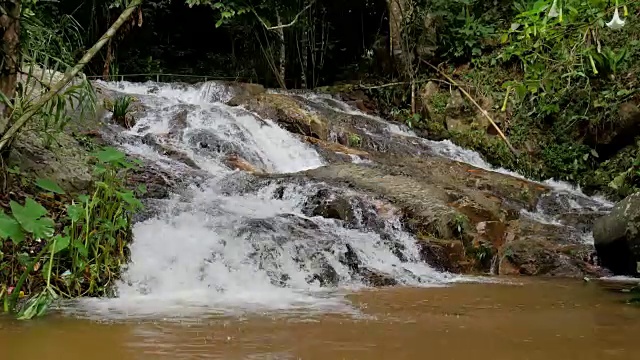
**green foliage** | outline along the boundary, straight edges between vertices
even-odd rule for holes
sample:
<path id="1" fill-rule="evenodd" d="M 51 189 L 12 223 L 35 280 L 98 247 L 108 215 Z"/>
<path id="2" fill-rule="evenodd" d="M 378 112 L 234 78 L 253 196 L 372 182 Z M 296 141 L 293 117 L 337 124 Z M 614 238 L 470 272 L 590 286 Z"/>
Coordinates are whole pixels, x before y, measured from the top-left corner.
<path id="1" fill-rule="evenodd" d="M 442 20 L 439 29 L 441 33 L 438 45 L 443 56 L 456 60 L 469 60 L 480 55 L 489 47 L 490 41 L 496 31 L 497 14 L 489 9 L 495 6 L 494 2 L 490 2 L 479 0 L 436 0 L 430 2 L 428 7 L 433 15 L 437 16 Z"/>
<path id="2" fill-rule="evenodd" d="M 126 95 L 120 96 L 116 98 L 110 108 L 112 112 L 114 121 L 118 123 L 125 124 L 127 123 L 127 117 L 131 111 L 131 105 L 133 102 L 133 97 Z"/>
<path id="3" fill-rule="evenodd" d="M 227 24 L 235 17 L 255 10 L 256 7 L 264 7 L 264 1 L 253 1 L 257 4 L 248 5 L 247 2 L 235 1 L 231 0 L 227 1 L 205 0 L 186 0 L 187 5 L 191 6 L 198 5 L 208 5 L 220 12 L 219 18 L 215 25 L 217 27 Z"/>
<path id="4" fill-rule="evenodd" d="M 9 108 L 8 119 L 8 126 L 12 124 L 26 112 L 34 108 L 40 97 L 58 81 L 62 80 L 62 74 L 74 64 L 74 49 L 80 46 L 81 42 L 80 27 L 71 16 L 62 16 L 54 22 L 40 20 L 37 13 L 39 2 L 31 1 L 25 3 L 22 9 L 20 58 L 22 59 L 23 81 L 18 84 L 15 96 L 11 100 L 4 94 L 0 94 L 0 101 Z M 94 90 L 89 81 L 84 78 L 79 78 L 64 88 L 36 112 L 32 118 L 31 127 L 21 131 L 39 131 L 43 136 L 47 147 L 55 138 L 55 134 L 63 130 L 71 119 L 68 109 L 77 112 L 77 117 L 93 116 L 95 112 L 96 98 Z M 0 128 L 1 133 L 6 128 Z"/>
<path id="5" fill-rule="evenodd" d="M 357 134 L 349 134 L 348 138 L 349 146 L 354 147 L 360 147 L 362 142 L 362 141 L 361 137 Z"/>
<path id="6" fill-rule="evenodd" d="M 123 179 L 137 164 L 126 159 L 125 154 L 113 148 L 105 148 L 93 154 L 96 160 L 94 172 L 98 179 L 91 194 L 83 194 L 74 199 L 70 197 L 63 214 L 58 215 L 56 223 L 45 207 L 30 197 L 26 198 L 24 205 L 11 201 L 11 214 L 0 213 L 0 240 L 11 240 L 12 254 L 6 253 L 4 262 L 12 265 L 12 269 L 4 269 L 0 274 L 4 278 L 8 277 L 4 283 L 11 283 L 13 274 L 23 266 L 27 267 L 16 283 L 13 293 L 4 295 L 4 311 L 15 311 L 17 306 L 17 297 L 26 282 L 37 289 L 38 278 L 42 289 L 27 302 L 18 313 L 18 318 L 27 319 L 44 314 L 49 304 L 58 297 L 93 296 L 108 295 L 109 287 L 117 276 L 121 267 L 126 261 L 125 247 L 130 239 L 131 215 L 142 208 L 141 202 L 136 198 L 136 194 L 144 193 L 145 189 L 141 187 L 135 192 L 126 188 Z M 44 179 L 37 179 L 36 184 L 43 189 L 64 196 L 64 191 L 54 182 Z M 40 242 L 44 244 L 36 256 L 28 255 L 24 248 Z"/>

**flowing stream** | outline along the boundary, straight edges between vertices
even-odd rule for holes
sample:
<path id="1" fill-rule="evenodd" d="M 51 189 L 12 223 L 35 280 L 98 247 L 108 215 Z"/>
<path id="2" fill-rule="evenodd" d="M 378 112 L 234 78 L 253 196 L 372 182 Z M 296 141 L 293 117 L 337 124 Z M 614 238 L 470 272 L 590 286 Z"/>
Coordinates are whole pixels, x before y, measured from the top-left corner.
<path id="1" fill-rule="evenodd" d="M 143 157 L 176 174 L 185 171 L 185 164 L 160 153 L 144 139 L 155 135 L 183 153 L 202 170 L 200 178 L 180 193 L 153 203 L 153 215 L 135 225 L 131 261 L 117 287 L 117 296 L 109 299 L 84 299 L 63 304 L 56 318 L 63 332 L 81 338 L 82 329 L 93 326 L 94 335 L 86 337 L 90 343 L 100 336 L 111 349 L 104 358 L 298 358 L 392 358 L 420 358 L 419 347 L 437 346 L 438 339 L 447 339 L 449 345 L 482 346 L 500 341 L 486 338 L 493 330 L 479 336 L 477 341 L 456 341 L 456 336 L 469 337 L 464 326 L 481 332 L 491 327 L 490 319 L 504 315 L 518 321 L 537 321 L 520 315 L 519 305 L 536 308 L 517 280 L 500 279 L 501 286 L 491 278 L 458 275 L 435 270 L 421 260 L 414 236 L 404 231 L 397 215 L 374 219 L 380 225 L 373 229 L 367 226 L 365 207 L 357 208 L 355 225 L 305 213 L 305 202 L 318 190 L 313 182 L 270 183 L 253 187 L 241 172 L 229 170 L 224 159 L 231 150 L 270 173 L 292 173 L 324 166 L 324 160 L 314 149 L 268 119 L 261 119 L 241 108 L 224 105 L 233 96 L 225 86 L 212 82 L 196 85 L 121 83 L 100 83 L 108 89 L 138 97 L 146 107 L 144 115 L 132 129 L 112 135 L 126 151 Z M 605 212 L 613 205 L 602 198 L 590 198 L 563 182 L 547 181 L 555 189 L 536 211 L 525 214 L 541 222 L 559 223 L 554 208 Z M 521 176 L 487 164 L 477 153 L 457 147 L 449 141 L 435 142 L 417 138 L 409 129 L 371 117 L 385 125 L 389 133 L 420 139 L 438 155 L 486 169 Z M 354 273 L 352 256 L 366 272 L 387 274 L 403 288 L 373 291 L 360 273 Z M 308 101 L 350 114 L 366 116 L 343 102 L 319 95 L 302 94 Z M 497 352 L 497 359 L 546 359 L 543 352 L 524 357 L 517 351 Z M 0 338 L 28 333 L 35 337 L 39 328 L 12 330 L 0 321 Z M 452 320 L 475 315 L 465 310 L 465 301 L 475 303 L 469 308 L 484 309 L 477 323 Z M 601 301 L 613 301 L 607 296 L 589 291 L 588 308 Z M 566 329 L 576 339 L 583 335 L 576 329 L 589 323 L 581 320 Z M 626 344 L 611 348 L 610 357 L 591 357 L 583 351 L 581 359 L 613 358 Z M 164 136 L 175 131 L 173 121 L 181 117 L 185 123 L 178 136 Z M 186 333 L 172 325 L 157 325 L 158 320 L 191 325 Z M 577 285 L 545 285 L 575 295 Z M 301 333 L 315 333 L 326 340 L 326 348 Z M 558 301 L 546 299 L 552 309 L 571 301 L 568 295 Z M 460 347 L 452 358 L 468 357 L 474 351 Z M 573 309 L 567 316 L 579 318 L 590 311 Z M 108 329 L 92 324 L 94 320 L 114 322 Z M 510 331 L 506 320 L 496 322 L 496 329 Z M 405 335 L 414 345 L 405 349 L 399 345 Z M 297 344 L 286 337 L 302 336 L 308 342 Z M 412 332 L 421 330 L 434 336 L 429 340 Z M 453 332 L 449 335 L 432 335 L 434 329 Z M 534 326 L 531 337 L 544 333 L 543 329 Z M 557 359 L 578 358 L 568 352 Z M 130 320 L 152 325 L 133 326 Z M 519 301 L 500 295 L 512 293 Z M 584 241 L 593 241 L 585 230 Z M 195 332 L 202 342 L 194 344 Z M 377 346 L 384 350 L 378 354 L 373 349 Z M 526 340 L 527 332 L 517 335 Z M 431 330 L 424 322 L 435 324 Z M 31 359 L 39 354 L 34 348 Z M 446 305 L 449 295 L 453 305 Z M 353 162 L 363 161 L 354 155 Z"/>

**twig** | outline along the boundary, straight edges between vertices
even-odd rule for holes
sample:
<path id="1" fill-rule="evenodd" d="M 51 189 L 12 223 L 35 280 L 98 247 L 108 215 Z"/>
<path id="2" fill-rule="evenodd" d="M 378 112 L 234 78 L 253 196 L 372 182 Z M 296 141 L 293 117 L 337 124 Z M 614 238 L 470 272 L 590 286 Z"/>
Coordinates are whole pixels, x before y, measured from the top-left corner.
<path id="1" fill-rule="evenodd" d="M 410 83 L 412 82 L 408 82 L 404 81 L 406 82 L 397 82 L 380 85 L 374 86 L 366 86 L 362 84 L 359 84 L 358 87 L 362 89 L 369 90 L 389 87 L 412 84 Z M 449 85 L 454 85 L 449 82 L 444 80 L 438 79 L 425 79 L 421 80 L 418 80 L 413 83 L 420 83 L 432 81 L 437 82 L 443 83 Z"/>
<path id="2" fill-rule="evenodd" d="M 449 76 L 433 65 L 426 61 L 422 60 L 424 63 L 435 70 L 449 81 L 461 91 L 481 112 L 490 122 L 497 131 L 500 136 L 504 141 L 512 152 L 513 152 L 517 157 L 518 153 L 492 118 L 485 109 L 483 109 L 467 91 L 460 85 L 454 80 Z"/>
<path id="3" fill-rule="evenodd" d="M 291 22 L 287 24 L 283 24 L 275 26 L 268 26 L 260 16 L 256 13 L 255 9 L 252 8 L 252 11 L 265 28 L 267 30 L 276 30 L 284 28 L 293 26 L 297 21 L 300 16 L 315 3 L 315 0 L 313 0 L 304 8 L 297 14 Z"/>

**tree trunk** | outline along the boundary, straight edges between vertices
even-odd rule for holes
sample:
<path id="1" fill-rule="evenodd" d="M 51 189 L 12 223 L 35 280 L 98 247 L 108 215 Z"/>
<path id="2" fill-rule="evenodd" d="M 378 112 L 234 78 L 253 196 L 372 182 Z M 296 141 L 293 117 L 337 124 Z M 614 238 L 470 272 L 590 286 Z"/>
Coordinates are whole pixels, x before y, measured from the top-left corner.
<path id="1" fill-rule="evenodd" d="M 390 52 L 393 58 L 403 70 L 406 63 L 405 51 L 403 47 L 402 31 L 404 18 L 404 14 L 407 8 L 407 0 L 387 0 L 389 15 L 389 30 Z"/>
<path id="2" fill-rule="evenodd" d="M 301 88 L 305 90 L 308 86 L 307 76 L 308 66 L 308 55 L 309 37 L 309 33 L 306 27 L 303 31 L 302 43 L 300 47 L 302 52 L 301 57 Z"/>
<path id="3" fill-rule="evenodd" d="M 279 81 L 282 85 L 286 84 L 285 80 L 286 70 L 286 47 L 284 34 L 284 30 L 282 22 L 279 11 L 276 8 L 276 14 L 278 29 L 277 27 L 276 31 L 280 45 L 279 58 L 279 72 L 278 76 L 280 77 L 280 81 Z M 282 87 L 285 88 L 285 86 Z"/>
<path id="4" fill-rule="evenodd" d="M 110 70 L 110 65 L 112 61 L 112 57 L 113 53 L 112 46 L 113 41 L 111 38 L 108 42 L 107 47 L 107 53 L 103 69 L 103 78 L 104 82 L 109 80 Z"/>
<path id="5" fill-rule="evenodd" d="M 20 68 L 20 28 L 21 0 L 6 0 L 0 2 L 0 6 L 3 12 L 0 16 L 0 32 L 1 38 L 0 51 L 2 51 L 0 69 L 0 90 L 9 101 L 13 101 L 16 90 L 17 78 Z M 8 115 L 10 109 L 0 102 L 0 135 L 6 130 L 9 120 Z"/>
<path id="6" fill-rule="evenodd" d="M 15 136 L 25 123 L 70 82 L 83 68 L 101 49 L 116 33 L 117 31 L 131 15 L 136 8 L 141 4 L 143 0 L 132 0 L 129 5 L 121 14 L 118 18 L 106 32 L 85 54 L 78 62 L 75 66 L 66 72 L 64 78 L 51 87 L 49 91 L 44 94 L 16 120 L 9 129 L 0 135 L 0 153 Z"/>

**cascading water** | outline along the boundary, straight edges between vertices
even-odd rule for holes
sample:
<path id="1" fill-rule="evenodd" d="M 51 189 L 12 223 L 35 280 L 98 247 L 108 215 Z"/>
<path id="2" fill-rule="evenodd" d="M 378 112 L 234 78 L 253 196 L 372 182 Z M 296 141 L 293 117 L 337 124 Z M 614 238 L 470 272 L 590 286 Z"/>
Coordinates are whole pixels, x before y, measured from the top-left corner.
<path id="1" fill-rule="evenodd" d="M 397 215 L 375 220 L 382 224 L 374 230 L 362 224 L 364 215 L 360 207 L 355 224 L 309 215 L 304 206 L 323 184 L 267 183 L 254 191 L 232 190 L 242 179 L 243 174 L 229 170 L 224 163 L 225 156 L 231 153 L 240 154 L 262 170 L 273 173 L 291 173 L 323 166 L 323 160 L 316 151 L 268 119 L 261 119 L 241 108 L 233 108 L 224 104 L 231 96 L 222 85 L 210 82 L 194 86 L 151 83 L 125 83 L 100 83 L 107 89 L 137 96 L 145 106 L 145 116 L 131 129 L 120 135 L 136 140 L 123 143 L 126 150 L 177 171 L 183 164 L 160 154 L 140 139 L 151 136 L 180 150 L 207 174 L 207 181 L 157 205 L 156 216 L 135 225 L 131 262 L 117 286 L 118 297 L 111 299 L 82 299 L 72 310 L 102 316 L 144 317 L 149 316 L 181 317 L 206 313 L 223 313 L 243 311 L 348 310 L 348 304 L 342 296 L 343 291 L 368 285 L 365 274 L 383 274 L 395 283 L 417 286 L 440 286 L 455 282 L 481 280 L 436 271 L 422 261 L 414 238 L 402 230 Z M 477 153 L 457 147 L 449 142 L 435 142 L 421 139 L 439 155 L 494 171 Z M 570 194 L 555 202 L 580 202 L 582 206 L 606 207 L 611 204 L 591 199 L 561 184 L 553 194 Z M 305 95 L 306 99 L 342 112 L 366 116 L 343 102 L 315 95 Z M 374 117 L 396 135 L 416 137 L 409 130 Z M 183 122 L 181 130 L 174 129 L 177 117 Z M 371 199 L 360 197 L 359 202 L 370 203 Z M 364 161 L 354 155 L 353 162 Z"/>
<path id="2" fill-rule="evenodd" d="M 280 188 L 273 183 L 252 192 L 228 192 L 229 184 L 238 181 L 238 174 L 223 165 L 225 152 L 238 152 L 268 172 L 279 173 L 295 172 L 323 166 L 323 161 L 316 151 L 267 119 L 260 119 L 243 110 L 226 106 L 219 100 L 225 100 L 224 88 L 211 83 L 190 87 L 182 87 L 163 84 L 101 83 L 104 87 L 123 93 L 136 95 L 146 107 L 145 116 L 124 135 L 140 138 L 151 135 L 161 138 L 172 131 L 171 119 L 186 109 L 186 125 L 181 135 L 165 141 L 187 155 L 209 175 L 206 182 L 188 190 L 188 195 L 164 201 L 155 211 L 159 215 L 135 225 L 131 261 L 117 287 L 117 297 L 112 299 L 82 299 L 79 308 L 101 316 L 179 316 L 216 312 L 287 310 L 347 309 L 339 291 L 366 286 L 362 273 L 384 273 L 396 283 L 423 286 L 438 286 L 471 278 L 436 271 L 422 261 L 414 237 L 402 231 L 398 217 L 386 219 L 378 232 L 369 230 L 362 226 L 346 226 L 338 220 L 304 215 L 305 201 L 317 191 L 316 184 L 288 184 Z M 127 151 L 155 161 L 163 160 L 170 168 L 172 162 L 144 144 L 131 141 L 125 145 Z"/>

